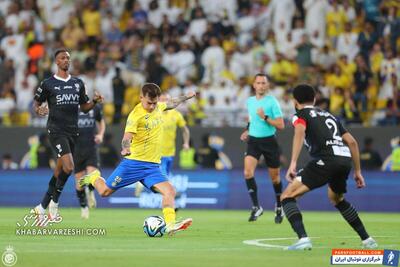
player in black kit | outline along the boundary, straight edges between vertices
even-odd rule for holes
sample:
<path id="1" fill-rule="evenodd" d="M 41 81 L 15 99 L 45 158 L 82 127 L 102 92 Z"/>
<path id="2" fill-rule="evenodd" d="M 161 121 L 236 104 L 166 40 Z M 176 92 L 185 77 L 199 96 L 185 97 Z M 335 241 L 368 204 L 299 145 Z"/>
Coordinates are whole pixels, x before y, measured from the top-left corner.
<path id="1" fill-rule="evenodd" d="M 96 201 L 93 190 L 94 188 L 87 187 L 83 188 L 79 185 L 79 179 L 85 175 L 94 171 L 99 168 L 99 157 L 98 144 L 102 143 L 106 126 L 102 114 L 102 109 L 98 106 L 96 106 L 87 113 L 79 112 L 78 122 L 79 132 L 79 136 L 76 143 L 76 147 L 73 156 L 75 167 L 76 192 L 81 208 L 81 216 L 84 220 L 89 218 L 89 207 L 93 207 L 96 205 Z"/>
<path id="2" fill-rule="evenodd" d="M 285 214 L 293 229 L 297 233 L 299 240 L 287 249 L 292 250 L 304 250 L 312 248 L 312 244 L 306 233 L 302 219 L 302 215 L 295 200 L 309 191 L 328 184 L 328 196 L 332 204 L 337 208 L 344 218 L 360 236 L 363 248 L 376 248 L 377 244 L 373 238 L 369 236 L 356 210 L 344 197 L 347 179 L 351 169 L 351 158 L 354 165 L 354 178 L 358 189 L 365 187 L 365 182 L 361 172 L 359 152 L 357 142 L 335 117 L 329 113 L 313 106 L 315 101 L 315 92 L 312 86 L 303 84 L 295 87 L 293 93 L 295 107 L 297 111 L 293 119 L 294 132 L 291 163 L 286 175 L 289 184 L 281 196 L 282 203 Z M 310 154 L 313 159 L 302 169 L 296 172 L 297 162 L 303 142 L 308 149 Z"/>
<path id="3" fill-rule="evenodd" d="M 79 107 L 84 112 L 89 112 L 98 103 L 103 102 L 103 96 L 96 93 L 91 102 L 86 93 L 84 83 L 79 78 L 73 77 L 69 74 L 70 59 L 70 55 L 67 50 L 61 49 L 56 51 L 54 56 L 57 66 L 57 73 L 51 77 L 42 81 L 34 96 L 34 108 L 36 113 L 40 116 L 44 116 L 48 115 L 47 128 L 51 145 L 57 156 L 57 164 L 49 183 L 48 189 L 41 203 L 34 208 L 31 212 L 43 217 L 47 207 L 49 207 L 49 214 L 50 218 L 55 218 L 58 213 L 58 203 L 59 197 L 68 178 L 74 169 L 74 163 L 72 155 L 74 151 L 76 138 L 78 137 L 78 119 Z"/>

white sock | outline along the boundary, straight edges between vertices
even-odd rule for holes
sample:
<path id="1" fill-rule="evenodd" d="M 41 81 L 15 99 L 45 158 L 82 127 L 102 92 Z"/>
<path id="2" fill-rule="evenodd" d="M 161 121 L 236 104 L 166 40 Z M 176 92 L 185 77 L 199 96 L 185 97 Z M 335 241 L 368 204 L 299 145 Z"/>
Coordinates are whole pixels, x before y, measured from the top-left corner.
<path id="1" fill-rule="evenodd" d="M 45 210 L 41 204 L 37 205 L 38 210 L 39 208 L 40 213 L 45 213 Z"/>

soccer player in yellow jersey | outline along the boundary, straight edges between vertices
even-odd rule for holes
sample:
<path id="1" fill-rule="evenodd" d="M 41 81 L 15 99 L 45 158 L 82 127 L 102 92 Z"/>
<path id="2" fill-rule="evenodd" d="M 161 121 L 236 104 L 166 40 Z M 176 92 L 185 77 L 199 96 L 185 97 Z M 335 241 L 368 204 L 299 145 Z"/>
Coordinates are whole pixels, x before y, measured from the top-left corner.
<path id="1" fill-rule="evenodd" d="M 167 225 L 166 232 L 171 235 L 179 231 L 184 230 L 192 224 L 191 218 L 176 222 L 175 206 L 174 201 L 176 193 L 174 188 L 167 179 L 161 172 L 160 166 L 162 134 L 163 128 L 163 111 L 172 109 L 176 107 L 181 103 L 195 96 L 196 92 L 191 92 L 184 96 L 172 99 L 165 103 L 158 102 L 161 92 L 160 87 L 152 83 L 147 83 L 141 89 L 140 102 L 129 115 L 127 121 L 123 138 L 121 143 L 122 147 L 121 155 L 125 157 L 119 165 L 107 179 L 102 178 L 100 172 L 97 170 L 83 177 L 80 181 L 81 186 L 91 184 L 93 185 L 101 196 L 107 197 L 120 188 L 127 186 L 136 182 L 140 182 L 149 189 L 162 195 L 162 209 L 165 221 Z"/>
<path id="2" fill-rule="evenodd" d="M 183 149 L 189 149 L 189 145 L 190 133 L 189 129 L 186 125 L 186 122 L 182 115 L 179 111 L 173 109 L 171 110 L 167 110 L 163 112 L 163 132 L 161 148 L 161 169 L 162 173 L 168 177 L 170 176 L 176 149 L 176 144 L 175 146 L 177 127 L 182 128 L 183 145 Z M 159 101 L 166 102 L 170 101 L 171 97 L 167 94 L 162 94 Z"/>

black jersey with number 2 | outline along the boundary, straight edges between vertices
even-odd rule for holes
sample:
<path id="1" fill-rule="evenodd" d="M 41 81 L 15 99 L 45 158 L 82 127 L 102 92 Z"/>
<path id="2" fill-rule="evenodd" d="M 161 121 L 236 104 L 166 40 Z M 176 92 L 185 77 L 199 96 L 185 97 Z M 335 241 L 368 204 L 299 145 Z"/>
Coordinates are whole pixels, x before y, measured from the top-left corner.
<path id="1" fill-rule="evenodd" d="M 304 108 L 297 111 L 292 120 L 293 125 L 302 124 L 306 127 L 305 136 L 305 145 L 308 149 L 311 156 L 315 158 L 330 159 L 337 157 L 351 157 L 350 151 L 347 145 L 343 142 L 342 137 L 347 131 L 335 117 L 328 112 L 312 106 L 307 106 Z"/>
<path id="2" fill-rule="evenodd" d="M 79 105 L 89 102 L 89 99 L 86 93 L 83 81 L 78 78 L 69 76 L 67 79 L 63 79 L 55 75 L 44 80 L 37 89 L 34 98 L 38 102 L 42 103 L 47 101 L 49 109 L 49 115 L 47 123 L 47 129 L 50 134 L 64 134 L 76 136 L 78 135 L 78 123 Z"/>

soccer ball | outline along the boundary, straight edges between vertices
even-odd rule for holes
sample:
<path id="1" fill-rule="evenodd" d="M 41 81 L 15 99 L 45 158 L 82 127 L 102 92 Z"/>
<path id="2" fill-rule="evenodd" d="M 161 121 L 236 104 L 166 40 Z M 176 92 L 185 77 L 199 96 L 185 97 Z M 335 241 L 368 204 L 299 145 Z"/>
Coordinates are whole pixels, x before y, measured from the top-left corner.
<path id="1" fill-rule="evenodd" d="M 149 216 L 151 217 L 147 217 L 144 221 L 143 228 L 145 234 L 150 237 L 159 237 L 163 236 L 164 232 L 165 232 L 166 224 L 163 218 L 159 216 Z"/>

